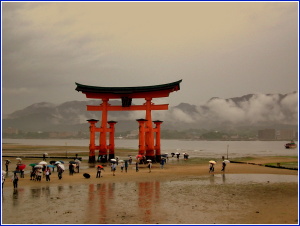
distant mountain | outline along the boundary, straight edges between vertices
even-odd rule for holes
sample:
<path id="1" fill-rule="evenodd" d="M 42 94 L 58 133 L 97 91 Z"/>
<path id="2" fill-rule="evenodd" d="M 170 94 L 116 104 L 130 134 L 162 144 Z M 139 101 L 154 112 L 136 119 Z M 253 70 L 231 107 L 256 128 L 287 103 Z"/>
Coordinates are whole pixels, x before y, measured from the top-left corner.
<path id="1" fill-rule="evenodd" d="M 295 126 L 298 122 L 298 92 L 286 94 L 251 94 L 240 97 L 225 99 L 215 97 L 210 99 L 206 104 L 199 106 L 183 103 L 176 106 L 170 107 L 168 111 L 153 111 L 153 120 L 160 120 L 164 121 L 162 129 L 174 130 L 195 129 L 230 129 L 238 127 L 255 127 L 259 128 L 276 126 L 278 127 Z M 71 101 L 58 105 L 46 102 L 37 103 L 29 106 L 21 110 L 14 112 L 2 120 L 3 125 L 3 129 L 10 127 L 25 131 L 61 132 L 62 131 L 88 131 L 88 124 L 86 120 L 92 118 L 101 120 L 101 112 L 91 112 L 86 110 L 86 105 L 100 105 L 101 100 L 91 100 L 87 101 Z M 134 130 L 139 127 L 135 119 L 144 117 L 145 112 L 132 112 L 124 111 L 122 112 L 109 112 L 109 120 L 119 121 L 116 126 L 116 131 L 121 132 Z M 120 105 L 121 101 L 109 101 L 113 105 Z"/>

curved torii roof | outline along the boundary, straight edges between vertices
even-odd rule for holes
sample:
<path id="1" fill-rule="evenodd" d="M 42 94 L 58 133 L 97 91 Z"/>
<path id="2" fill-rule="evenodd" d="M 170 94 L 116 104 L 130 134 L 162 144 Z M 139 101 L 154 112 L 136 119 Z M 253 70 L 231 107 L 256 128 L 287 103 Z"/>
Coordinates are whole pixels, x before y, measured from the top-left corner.
<path id="1" fill-rule="evenodd" d="M 98 99 L 107 98 L 111 99 L 126 98 L 144 98 L 148 97 L 155 98 L 164 97 L 168 97 L 171 92 L 180 90 L 180 83 L 183 81 L 181 80 L 174 82 L 165 84 L 149 86 L 124 87 L 106 87 L 92 86 L 75 83 L 77 86 L 75 90 L 80 91 L 85 94 L 87 98 L 94 98 Z"/>

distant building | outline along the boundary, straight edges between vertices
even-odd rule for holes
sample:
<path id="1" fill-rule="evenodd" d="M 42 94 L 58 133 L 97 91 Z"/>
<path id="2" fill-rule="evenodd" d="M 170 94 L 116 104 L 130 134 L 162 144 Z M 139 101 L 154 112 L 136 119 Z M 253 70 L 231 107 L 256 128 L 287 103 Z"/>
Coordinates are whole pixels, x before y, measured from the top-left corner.
<path id="1" fill-rule="evenodd" d="M 261 140 L 275 140 L 276 138 L 276 130 L 274 129 L 265 129 L 263 130 L 259 130 L 258 133 L 258 139 Z"/>
<path id="2" fill-rule="evenodd" d="M 283 130 L 278 130 L 277 133 L 277 140 L 290 140 L 295 139 L 295 131 L 292 129 L 281 129 Z"/>
<path id="3" fill-rule="evenodd" d="M 3 132 L 5 134 L 11 134 L 9 135 L 15 134 L 19 134 L 19 130 L 15 128 L 9 127 L 7 128 L 5 128 Z"/>

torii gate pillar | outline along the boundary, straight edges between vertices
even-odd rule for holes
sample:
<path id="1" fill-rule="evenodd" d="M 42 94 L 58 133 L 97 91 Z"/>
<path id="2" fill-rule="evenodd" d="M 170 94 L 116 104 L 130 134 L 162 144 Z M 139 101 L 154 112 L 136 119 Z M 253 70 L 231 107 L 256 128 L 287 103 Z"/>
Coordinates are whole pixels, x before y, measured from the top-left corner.
<path id="1" fill-rule="evenodd" d="M 162 161 L 161 160 L 161 148 L 160 139 L 161 135 L 160 126 L 161 125 L 163 121 L 155 120 L 157 121 L 153 121 L 156 126 L 156 128 L 154 128 L 154 132 L 156 132 L 156 140 L 155 138 L 156 142 L 155 147 L 156 152 L 155 154 L 157 163 L 158 162 Z"/>

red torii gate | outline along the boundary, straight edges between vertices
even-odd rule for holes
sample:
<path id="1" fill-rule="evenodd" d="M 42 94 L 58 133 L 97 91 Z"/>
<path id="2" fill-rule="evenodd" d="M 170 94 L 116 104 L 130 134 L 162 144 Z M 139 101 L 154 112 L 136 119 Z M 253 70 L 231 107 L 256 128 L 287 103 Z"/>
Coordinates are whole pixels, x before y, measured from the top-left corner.
<path id="1" fill-rule="evenodd" d="M 138 119 L 139 127 L 139 154 L 140 154 L 153 161 L 160 160 L 161 156 L 160 149 L 160 125 L 163 121 L 154 121 L 156 127 L 153 129 L 151 111 L 154 110 L 168 110 L 168 104 L 156 105 L 150 101 L 154 98 L 168 97 L 171 92 L 180 90 L 180 83 L 183 81 L 181 80 L 175 82 L 166 84 L 150 86 L 124 87 L 100 87 L 83 85 L 75 82 L 77 86 L 75 90 L 80 91 L 88 98 L 101 99 L 102 103 L 97 106 L 87 105 L 87 111 L 102 111 L 102 116 L 101 127 L 97 129 L 96 124 L 99 120 L 92 119 L 87 120 L 90 124 L 90 144 L 89 163 L 95 163 L 95 150 L 99 150 L 99 156 L 107 156 L 107 150 L 109 150 L 109 159 L 114 158 L 114 125 L 118 122 L 112 121 L 108 121 L 108 111 L 126 111 L 145 110 L 146 114 L 145 119 Z M 132 98 L 143 98 L 147 101 L 142 105 L 132 105 Z M 110 99 L 122 99 L 122 106 L 112 106 L 108 103 Z M 95 133 L 100 131 L 99 145 L 95 145 Z M 106 139 L 106 135 L 108 132 L 110 136 L 109 140 L 110 144 L 107 146 Z M 156 133 L 156 144 L 154 144 L 154 133 Z M 106 127 L 108 123 L 110 127 Z M 153 153 L 155 149 L 157 153 Z"/>

